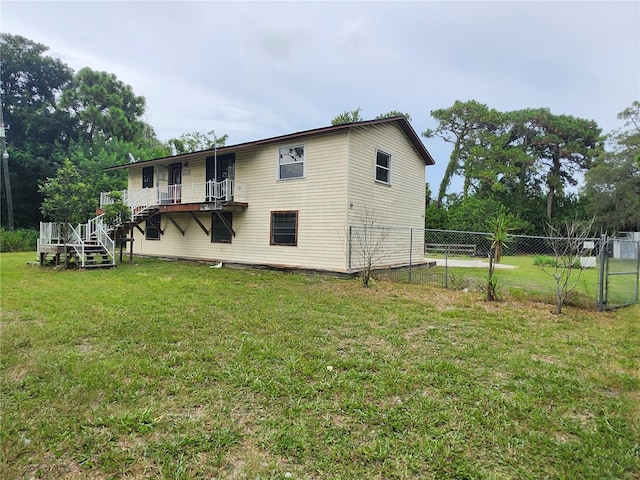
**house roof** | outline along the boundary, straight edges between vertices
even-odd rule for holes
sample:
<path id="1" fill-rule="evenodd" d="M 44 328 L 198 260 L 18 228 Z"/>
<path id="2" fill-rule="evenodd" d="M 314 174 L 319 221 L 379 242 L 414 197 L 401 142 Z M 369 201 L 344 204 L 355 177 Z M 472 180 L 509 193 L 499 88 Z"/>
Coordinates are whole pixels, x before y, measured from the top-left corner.
<path id="1" fill-rule="evenodd" d="M 396 116 L 394 117 L 349 123 L 308 130 L 239 144 L 219 147 L 217 149 L 217 154 L 231 153 L 250 148 L 288 141 L 297 140 L 306 137 L 329 134 L 344 131 L 353 128 L 359 128 L 390 123 L 396 123 L 403 131 L 418 153 L 423 159 L 426 165 L 434 165 L 435 161 L 422 142 L 413 128 L 404 116 Z M 214 149 L 208 149 L 184 154 L 137 162 L 105 168 L 105 171 L 110 171 L 128 168 L 132 166 L 161 164 L 170 161 L 174 161 L 179 162 L 189 160 L 203 155 L 209 153 L 213 154 Z"/>

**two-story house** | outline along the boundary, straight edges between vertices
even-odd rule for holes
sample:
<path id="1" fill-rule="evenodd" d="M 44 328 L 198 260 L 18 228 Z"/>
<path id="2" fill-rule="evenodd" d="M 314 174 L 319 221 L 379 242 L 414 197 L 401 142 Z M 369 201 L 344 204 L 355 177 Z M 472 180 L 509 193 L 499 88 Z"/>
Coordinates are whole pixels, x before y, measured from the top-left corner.
<path id="1" fill-rule="evenodd" d="M 433 159 L 405 117 L 393 117 L 327 127 L 203 151 L 116 166 L 106 170 L 126 169 L 128 173 L 128 190 L 122 193 L 134 216 L 130 224 L 134 254 L 215 261 L 224 263 L 345 272 L 358 270 L 360 263 L 349 244 L 349 227 L 359 225 L 365 213 L 374 215 L 380 226 L 424 227 L 425 189 L 425 166 L 434 164 Z M 397 265 L 409 262 L 407 246 L 397 250 L 390 246 L 382 264 Z M 423 254 L 423 238 L 415 240 L 415 258 Z M 103 194 L 102 205 L 111 202 L 109 194 Z"/>

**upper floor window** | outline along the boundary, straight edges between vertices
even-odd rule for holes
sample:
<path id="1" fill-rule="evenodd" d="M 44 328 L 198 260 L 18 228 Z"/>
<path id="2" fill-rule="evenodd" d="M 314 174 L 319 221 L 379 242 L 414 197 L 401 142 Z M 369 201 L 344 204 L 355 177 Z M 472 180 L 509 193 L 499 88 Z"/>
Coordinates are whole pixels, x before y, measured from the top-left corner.
<path id="1" fill-rule="evenodd" d="M 278 152 L 278 180 L 284 179 L 304 178 L 305 174 L 305 145 L 296 145 L 296 146 L 281 147 Z"/>
<path id="2" fill-rule="evenodd" d="M 142 172 L 142 188 L 153 188 L 154 184 L 154 168 L 155 167 L 152 166 L 148 167 L 143 167 Z"/>
<path id="3" fill-rule="evenodd" d="M 376 156 L 376 170 L 375 175 L 376 181 L 388 184 L 392 183 L 391 182 L 391 155 L 381 151 L 377 149 Z"/>

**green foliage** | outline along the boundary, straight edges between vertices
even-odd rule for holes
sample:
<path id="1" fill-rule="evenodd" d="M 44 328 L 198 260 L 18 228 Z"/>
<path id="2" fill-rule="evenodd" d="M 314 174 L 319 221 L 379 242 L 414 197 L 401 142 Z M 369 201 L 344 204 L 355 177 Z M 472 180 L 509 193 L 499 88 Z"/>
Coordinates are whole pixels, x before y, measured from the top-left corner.
<path id="1" fill-rule="evenodd" d="M 484 198 L 477 196 L 472 196 L 466 197 L 455 195 L 450 195 L 450 201 L 447 205 L 447 229 L 480 232 L 493 231 L 494 225 L 493 219 L 502 214 L 507 218 L 511 229 L 519 231 L 527 231 L 532 227 L 526 220 L 518 217 L 514 214 L 504 205 L 497 200 L 492 198 Z"/>
<path id="2" fill-rule="evenodd" d="M 431 203 L 426 207 L 425 212 L 425 228 L 430 229 L 449 229 L 448 209 L 442 207 L 438 207 L 436 203 Z"/>
<path id="3" fill-rule="evenodd" d="M 492 257 L 499 263 L 505 250 L 512 239 L 510 232 L 513 229 L 510 224 L 509 218 L 506 214 L 502 213 L 489 222 L 491 226 L 489 239 L 491 242 Z"/>
<path id="4" fill-rule="evenodd" d="M 95 142 L 91 144 L 85 141 L 77 142 L 72 142 L 69 148 L 69 157 L 80 173 L 89 190 L 89 196 L 95 200 L 100 198 L 100 193 L 127 189 L 127 172 L 123 170 L 108 172 L 103 169 L 129 162 L 129 154 L 132 154 L 135 158 L 144 160 L 163 157 L 171 154 L 169 148 L 158 141 L 152 139 L 148 140 L 142 139 L 136 142 L 129 142 L 122 140 L 114 139 L 108 142 Z"/>
<path id="5" fill-rule="evenodd" d="M 79 223 L 93 216 L 98 202 L 89 196 L 89 187 L 82 181 L 81 176 L 73 163 L 68 158 L 58 170 L 55 177 L 48 178 L 40 186 L 40 191 L 43 195 L 44 199 L 41 207 L 41 211 L 44 217 L 58 224 L 62 243 L 67 246 L 71 238 L 72 230 Z M 70 262 L 70 254 L 65 252 L 65 266 L 68 267 Z"/>
<path id="6" fill-rule="evenodd" d="M 551 266 L 555 266 L 556 263 L 554 258 L 542 255 L 535 255 L 533 265 L 541 267 L 545 266 L 547 267 Z"/>
<path id="7" fill-rule="evenodd" d="M 338 125 L 350 123 L 359 122 L 365 120 L 362 118 L 361 111 L 362 111 L 361 106 L 351 111 L 345 111 L 335 117 L 331 120 L 331 125 Z"/>
<path id="8" fill-rule="evenodd" d="M 547 109 L 528 109 L 510 112 L 500 112 L 474 100 L 466 102 L 456 101 L 452 107 L 430 112 L 438 123 L 436 128 L 427 130 L 422 134 L 428 138 L 437 136 L 454 145 L 438 194 L 438 203 L 443 203 L 452 177 L 458 173 L 464 177 L 463 196 L 478 195 L 486 197 L 495 196 L 517 198 L 519 203 L 526 203 L 525 198 L 535 196 L 546 196 L 546 216 L 551 219 L 557 199 L 565 197 L 565 186 L 576 186 L 576 172 L 585 172 L 602 149 L 600 131 L 595 122 L 566 115 L 554 115 Z"/>
<path id="9" fill-rule="evenodd" d="M 228 138 L 228 134 L 225 134 L 220 137 L 215 137 L 215 132 L 212 130 L 205 134 L 198 132 L 185 133 L 178 138 L 173 138 L 167 141 L 167 145 L 171 151 L 173 155 L 177 155 L 182 154 L 205 150 L 212 149 L 216 146 L 220 147 L 224 146 Z"/>
<path id="10" fill-rule="evenodd" d="M 410 115 L 411 114 L 399 112 L 401 111 L 392 110 L 392 111 L 376 116 L 376 119 L 393 118 L 391 117 L 404 116 L 409 122 L 412 120 Z"/>
<path id="11" fill-rule="evenodd" d="M 338 125 L 357 122 L 363 121 L 362 111 L 361 106 L 351 111 L 345 111 L 332 119 L 331 125 Z M 411 117 L 408 113 L 404 113 L 394 110 L 379 115 L 374 118 L 378 119 L 382 119 L 395 117 L 399 116 L 403 116 L 409 121 L 411 121 Z"/>
<path id="12" fill-rule="evenodd" d="M 565 185 L 576 186 L 576 172 L 586 172 L 602 150 L 601 130 L 594 121 L 581 119 L 566 115 L 552 115 L 548 109 L 531 110 L 526 117 L 527 123 L 524 129 L 525 141 L 524 145 L 536 160 L 538 170 L 542 172 L 547 191 L 547 218 L 552 219 L 554 195 L 562 195 Z"/>
<path id="13" fill-rule="evenodd" d="M 26 229 L 8 230 L 0 227 L 0 252 L 13 252 L 36 251 L 37 241 L 39 235 L 39 231 L 31 229 Z"/>
<path id="14" fill-rule="evenodd" d="M 132 141 L 142 136 L 145 131 L 145 125 L 141 118 L 145 111 L 145 97 L 135 95 L 131 87 L 118 80 L 115 75 L 105 72 L 94 71 L 88 66 L 78 71 L 68 88 L 65 89 L 60 99 L 60 107 L 69 110 L 72 116 L 77 122 L 83 139 L 90 142 L 99 139 L 106 141 L 112 139 L 120 139 L 126 141 Z"/>
<path id="15" fill-rule="evenodd" d="M 440 186 L 438 196 L 438 204 L 442 203 L 453 176 L 458 173 L 464 173 L 466 195 L 470 179 L 470 172 L 468 172 L 470 150 L 475 141 L 475 132 L 480 130 L 485 124 L 485 118 L 494 112 L 489 110 L 487 106 L 474 100 L 466 102 L 456 101 L 453 106 L 447 109 L 434 110 L 430 113 L 438 121 L 438 126 L 434 129 L 428 129 L 421 134 L 429 139 L 436 136 L 453 145 L 453 149 Z"/>
<path id="16" fill-rule="evenodd" d="M 491 244 L 490 246 L 489 267 L 487 283 L 487 300 L 492 301 L 497 300 L 497 280 L 494 276 L 495 264 L 500 262 L 504 251 L 512 239 L 510 233 L 511 227 L 509 223 L 509 219 L 505 213 L 501 213 L 490 221 L 491 228 L 489 238 Z"/>
<path id="17" fill-rule="evenodd" d="M 615 132 L 610 136 L 612 143 L 612 150 L 599 157 L 586 175 L 586 182 L 583 194 L 586 199 L 588 213 L 595 216 L 595 225 L 602 230 L 611 232 L 640 230 L 640 102 L 636 101 L 617 116 L 625 121 L 625 130 Z"/>
<path id="18" fill-rule="evenodd" d="M 559 266 L 559 262 L 555 258 L 543 255 L 536 255 L 534 258 L 534 265 L 542 268 L 546 267 L 550 267 L 554 268 Z M 580 268 L 581 264 L 579 257 L 573 260 L 572 268 Z"/>
<path id="19" fill-rule="evenodd" d="M 110 196 L 114 201 L 114 203 L 103 206 L 104 213 L 103 216 L 103 220 L 106 225 L 113 227 L 121 224 L 130 220 L 131 216 L 131 210 L 127 204 L 123 201 L 121 192 L 117 191 L 110 192 Z"/>
<path id="20" fill-rule="evenodd" d="M 96 204 L 94 199 L 89 197 L 89 188 L 82 180 L 81 176 L 74 164 L 69 160 L 65 160 L 63 166 L 58 169 L 55 177 L 49 178 L 40 185 L 40 190 L 44 197 L 41 210 L 44 217 L 54 222 L 62 224 L 77 224 L 89 218 L 95 211 Z"/>
<path id="21" fill-rule="evenodd" d="M 152 128 L 142 120 L 145 108 L 145 98 L 135 95 L 131 87 L 118 80 L 115 75 L 84 68 L 76 74 L 62 62 L 46 55 L 48 47 L 19 36 L 0 34 L 3 42 L 1 60 L 4 120 L 10 127 L 7 134 L 10 176 L 13 194 L 15 226 L 20 227 L 36 227 L 41 219 L 39 212 L 43 199 L 39 184 L 46 178 L 53 177 L 66 158 L 70 159 L 76 166 L 89 190 L 94 207 L 101 192 L 124 189 L 127 181 L 125 172 L 104 173 L 104 168 L 127 163 L 129 152 L 137 158 L 149 159 L 171 155 L 171 148 L 158 141 Z M 3 223 L 8 217 L 2 212 Z M 6 209 L 4 200 L 1 208 Z"/>
<path id="22" fill-rule="evenodd" d="M 59 60 L 46 55 L 47 47 L 20 36 L 1 33 L 0 69 L 2 73 L 2 105 L 5 124 L 9 126 L 6 136 L 10 180 L 13 194 L 14 218 L 16 227 L 37 227 L 39 220 L 38 210 L 43 198 L 38 191 L 38 180 L 53 175 L 64 158 L 64 151 L 73 135 L 73 121 L 67 112 L 58 108 L 57 99 L 72 80 L 72 70 Z M 2 201 L 2 218 L 6 222 L 6 202 Z M 1 194 L 6 195 L 3 181 Z"/>

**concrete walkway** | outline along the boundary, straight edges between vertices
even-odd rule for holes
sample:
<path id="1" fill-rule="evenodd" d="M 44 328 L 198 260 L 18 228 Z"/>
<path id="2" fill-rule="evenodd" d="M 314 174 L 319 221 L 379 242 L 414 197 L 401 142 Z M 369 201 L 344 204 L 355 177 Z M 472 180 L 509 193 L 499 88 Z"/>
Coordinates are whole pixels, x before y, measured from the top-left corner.
<path id="1" fill-rule="evenodd" d="M 447 259 L 441 258 L 425 258 L 426 261 L 431 262 L 436 262 L 436 266 L 444 267 L 446 261 L 449 267 L 458 267 L 481 268 L 488 268 L 489 264 L 488 260 L 474 259 L 469 259 L 451 258 Z M 512 269 L 516 268 L 515 266 L 496 263 L 495 266 L 496 269 Z"/>

